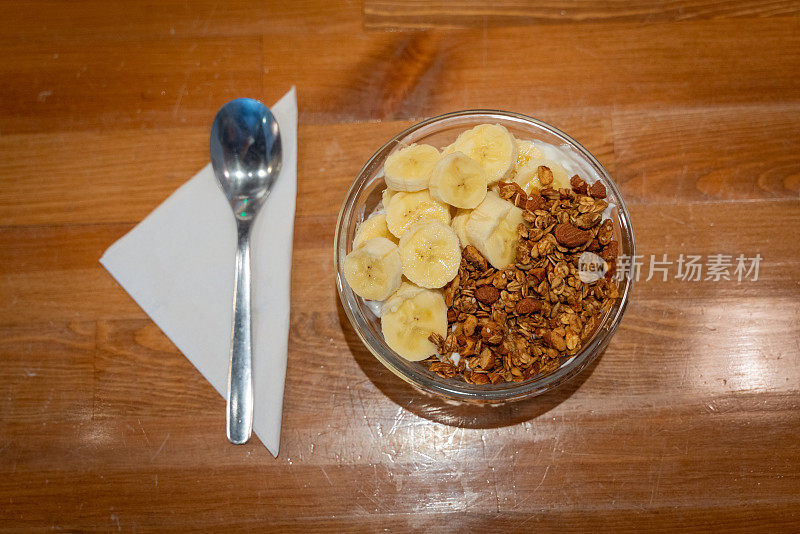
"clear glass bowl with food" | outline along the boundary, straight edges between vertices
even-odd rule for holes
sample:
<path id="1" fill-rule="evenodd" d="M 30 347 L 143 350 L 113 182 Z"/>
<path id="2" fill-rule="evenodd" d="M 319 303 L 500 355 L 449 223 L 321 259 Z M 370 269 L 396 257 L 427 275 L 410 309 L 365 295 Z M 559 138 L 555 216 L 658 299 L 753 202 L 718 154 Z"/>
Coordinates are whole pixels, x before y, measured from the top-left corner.
<path id="1" fill-rule="evenodd" d="M 583 371 L 606 347 L 623 317 L 633 282 L 625 271 L 636 251 L 629 213 L 613 180 L 596 158 L 570 136 L 543 122 L 511 111 L 471 110 L 446 114 L 420 122 L 393 137 L 370 158 L 350 187 L 339 214 L 334 245 L 338 292 L 346 315 L 365 346 L 387 369 L 423 392 L 466 403 L 496 404 L 523 399 L 549 391 Z"/>

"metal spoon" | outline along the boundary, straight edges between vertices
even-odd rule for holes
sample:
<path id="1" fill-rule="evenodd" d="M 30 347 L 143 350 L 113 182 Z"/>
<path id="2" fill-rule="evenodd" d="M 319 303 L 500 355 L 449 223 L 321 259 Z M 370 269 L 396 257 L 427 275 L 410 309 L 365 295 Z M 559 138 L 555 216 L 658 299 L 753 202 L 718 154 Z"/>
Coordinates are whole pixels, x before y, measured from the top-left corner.
<path id="1" fill-rule="evenodd" d="M 210 138 L 210 157 L 216 177 L 231 206 L 237 222 L 238 242 L 236 256 L 235 286 L 228 386 L 227 437 L 233 444 L 243 444 L 250 438 L 252 430 L 253 402 L 250 289 L 250 262 L 249 239 L 252 222 L 269 193 L 279 173 L 282 157 L 281 140 L 277 122 L 268 108 L 256 100 L 243 98 L 230 101 L 219 110 L 213 122 Z"/>

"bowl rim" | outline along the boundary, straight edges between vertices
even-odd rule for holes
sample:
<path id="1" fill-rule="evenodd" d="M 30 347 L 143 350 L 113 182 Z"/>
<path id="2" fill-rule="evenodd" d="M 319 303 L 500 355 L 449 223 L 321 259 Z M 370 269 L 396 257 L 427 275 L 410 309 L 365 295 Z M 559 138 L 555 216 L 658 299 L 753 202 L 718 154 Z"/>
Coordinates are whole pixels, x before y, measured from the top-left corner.
<path id="1" fill-rule="evenodd" d="M 381 146 L 368 160 L 359 171 L 348 190 L 338 216 L 334 238 L 334 259 L 337 289 L 342 306 L 354 330 L 368 351 L 390 371 L 416 388 L 428 393 L 433 393 L 451 400 L 486 404 L 511 402 L 538 395 L 561 385 L 577 375 L 597 358 L 607 346 L 619 325 L 627 308 L 634 279 L 628 275 L 620 285 L 621 296 L 611 309 L 612 313 L 606 312 L 599 328 L 581 351 L 561 364 L 559 368 L 551 373 L 521 382 L 509 382 L 490 388 L 464 383 L 464 387 L 429 379 L 422 371 L 409 366 L 404 372 L 376 348 L 380 342 L 370 330 L 361 327 L 352 307 L 347 300 L 348 295 L 354 299 L 358 298 L 343 280 L 341 269 L 346 243 L 343 248 L 340 242 L 343 226 L 352 215 L 352 209 L 348 209 L 349 202 L 364 184 L 362 179 L 372 168 L 378 159 L 383 158 L 410 135 L 450 119 L 466 117 L 492 116 L 530 126 L 532 124 L 548 132 L 570 146 L 591 165 L 612 192 L 618 212 L 619 231 L 629 244 L 631 258 L 635 258 L 635 240 L 629 212 L 622 196 L 613 179 L 605 168 L 586 148 L 573 138 L 559 129 L 541 120 L 520 113 L 493 109 L 468 109 L 438 115 L 416 123 L 398 133 Z"/>

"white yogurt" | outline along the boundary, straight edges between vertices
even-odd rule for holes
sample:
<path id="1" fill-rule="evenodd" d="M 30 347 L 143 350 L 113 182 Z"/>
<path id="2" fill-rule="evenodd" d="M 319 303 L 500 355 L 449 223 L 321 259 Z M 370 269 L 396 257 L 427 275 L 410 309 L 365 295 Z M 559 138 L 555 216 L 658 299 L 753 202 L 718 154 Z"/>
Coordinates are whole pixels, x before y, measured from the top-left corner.
<path id="1" fill-rule="evenodd" d="M 364 302 L 367 307 L 375 316 L 375 317 L 381 318 L 381 312 L 383 304 L 383 301 L 366 300 L 365 298 Z"/>
<path id="2" fill-rule="evenodd" d="M 582 158 L 571 146 L 564 144 L 559 147 L 537 140 L 532 141 L 536 147 L 545 157 L 559 164 L 571 175 L 577 174 L 589 184 L 593 183 L 600 179 L 598 173 L 587 163 Z"/>

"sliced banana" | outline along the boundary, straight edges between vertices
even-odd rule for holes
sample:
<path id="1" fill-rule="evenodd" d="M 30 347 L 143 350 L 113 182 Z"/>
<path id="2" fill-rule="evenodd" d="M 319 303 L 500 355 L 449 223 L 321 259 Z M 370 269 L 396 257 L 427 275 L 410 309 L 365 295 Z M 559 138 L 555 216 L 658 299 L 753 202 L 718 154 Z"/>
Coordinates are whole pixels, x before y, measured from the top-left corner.
<path id="1" fill-rule="evenodd" d="M 430 191 L 432 198 L 459 208 L 472 209 L 482 201 L 486 194 L 488 181 L 487 176 L 481 165 L 461 152 L 454 152 L 441 159 L 434 168 L 430 181 Z"/>
<path id="2" fill-rule="evenodd" d="M 471 212 L 465 225 L 466 235 L 471 244 L 480 249 L 479 243 L 484 243 L 489 237 L 496 227 L 500 220 L 506 216 L 510 210 L 512 204 L 506 201 L 502 200 L 496 192 L 490 190 L 487 194 L 483 202 Z"/>
<path id="3" fill-rule="evenodd" d="M 513 167 L 507 176 L 505 180 L 515 180 L 520 170 L 530 163 L 533 158 L 538 157 L 542 155 L 540 149 L 535 145 L 533 141 L 525 140 L 516 140 L 517 150 L 517 155 L 515 163 Z"/>
<path id="4" fill-rule="evenodd" d="M 427 290 L 405 280 L 404 279 L 399 287 L 381 306 L 381 317 L 386 313 L 392 313 L 396 311 L 400 304 L 405 300 L 412 298 L 418 294 L 427 291 Z"/>
<path id="5" fill-rule="evenodd" d="M 375 237 L 384 237 L 397 244 L 397 238 L 389 232 L 386 222 L 386 214 L 375 214 L 358 225 L 355 234 L 353 242 L 353 249 L 359 248 L 367 241 Z"/>
<path id="6" fill-rule="evenodd" d="M 448 205 L 433 199 L 428 190 L 413 192 L 397 192 L 392 196 L 386 209 L 386 220 L 389 231 L 397 237 L 401 237 L 410 226 L 417 222 L 428 219 L 438 220 L 446 224 L 450 223 L 450 213 Z"/>
<path id="7" fill-rule="evenodd" d="M 382 193 L 381 200 L 384 210 L 388 207 L 389 202 L 391 198 L 391 197 L 397 192 L 391 189 L 387 188 L 385 189 L 384 189 Z"/>
<path id="8" fill-rule="evenodd" d="M 525 140 L 517 140 L 517 156 L 515 166 L 517 170 L 526 166 L 535 158 L 544 156 L 534 143 L 533 141 Z"/>
<path id="9" fill-rule="evenodd" d="M 451 144 L 447 146 L 442 149 L 442 154 L 443 156 L 454 153 L 455 152 L 454 143 L 451 143 Z"/>
<path id="10" fill-rule="evenodd" d="M 354 292 L 365 299 L 381 301 L 393 294 L 399 288 L 402 278 L 402 265 L 397 245 L 385 237 L 373 237 L 351 252 L 345 258 L 343 264 L 343 270 L 346 281 Z"/>
<path id="11" fill-rule="evenodd" d="M 469 130 L 462 132 L 456 140 L 454 144 L 455 151 L 460 151 L 476 161 L 482 166 L 486 173 L 490 184 L 505 178 L 516 162 L 517 152 L 517 146 L 516 141 L 506 128 L 498 124 L 481 124 Z"/>
<path id="12" fill-rule="evenodd" d="M 414 224 L 404 233 L 400 240 L 399 247 L 403 275 L 411 281 L 419 286 L 427 288 L 441 288 L 453 279 L 457 275 L 461 260 L 461 248 L 459 240 L 454 231 L 447 225 L 435 220 L 426 220 Z"/>
<path id="13" fill-rule="evenodd" d="M 385 340 L 389 347 L 402 357 L 411 361 L 420 361 L 437 353 L 437 347 L 428 339 L 432 332 L 444 337 L 447 333 L 447 307 L 441 292 L 426 289 L 404 282 L 397 292 L 384 303 L 381 314 L 381 329 Z"/>
<path id="14" fill-rule="evenodd" d="M 459 209 L 454 217 L 452 217 L 451 223 L 451 227 L 458 237 L 462 249 L 468 245 L 469 243 L 466 232 L 466 224 L 470 216 L 471 210 L 463 209 Z"/>
<path id="15" fill-rule="evenodd" d="M 538 167 L 543 166 L 548 167 L 551 171 L 553 175 L 553 183 L 548 186 L 554 189 L 570 188 L 570 178 L 564 168 L 554 161 L 541 157 L 534 157 L 525 166 L 518 169 L 514 181 L 518 183 L 529 195 L 535 188 L 539 189 L 543 187 L 539 182 L 538 173 Z"/>
<path id="16" fill-rule="evenodd" d="M 384 177 L 387 187 L 396 191 L 418 191 L 428 188 L 428 184 L 433 168 L 441 158 L 441 154 L 435 147 L 425 144 L 413 144 L 391 154 L 386 160 L 384 166 Z"/>
<path id="17" fill-rule="evenodd" d="M 488 261 L 494 266 L 499 269 L 504 268 L 515 263 L 517 252 L 517 246 L 519 242 L 518 226 L 523 222 L 522 210 L 512 206 L 506 216 L 500 221 L 495 229 L 484 244 L 484 248 L 487 252 L 484 254 Z"/>
<path id="18" fill-rule="evenodd" d="M 471 212 L 466 224 L 466 233 L 469 243 L 476 247 L 496 269 L 502 269 L 513 263 L 516 257 L 516 248 L 519 240 L 517 230 L 518 225 L 523 221 L 522 211 L 509 202 L 502 199 L 494 192 L 488 192 L 483 202 Z"/>

